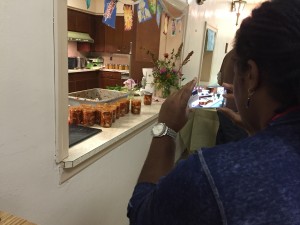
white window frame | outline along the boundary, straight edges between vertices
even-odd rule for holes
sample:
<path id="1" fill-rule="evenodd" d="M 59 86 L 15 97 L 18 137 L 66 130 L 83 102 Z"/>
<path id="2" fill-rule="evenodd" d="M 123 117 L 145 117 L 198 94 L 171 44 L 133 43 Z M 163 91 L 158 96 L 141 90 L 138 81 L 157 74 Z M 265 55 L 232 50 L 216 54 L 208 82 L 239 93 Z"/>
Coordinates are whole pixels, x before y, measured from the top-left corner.
<path id="1" fill-rule="evenodd" d="M 54 59 L 55 97 L 55 134 L 56 144 L 55 142 L 56 150 L 55 159 L 58 164 L 69 155 L 69 146 L 68 123 L 68 83 L 67 54 L 67 0 L 54 0 L 53 17 L 53 25 L 54 55 Z"/>

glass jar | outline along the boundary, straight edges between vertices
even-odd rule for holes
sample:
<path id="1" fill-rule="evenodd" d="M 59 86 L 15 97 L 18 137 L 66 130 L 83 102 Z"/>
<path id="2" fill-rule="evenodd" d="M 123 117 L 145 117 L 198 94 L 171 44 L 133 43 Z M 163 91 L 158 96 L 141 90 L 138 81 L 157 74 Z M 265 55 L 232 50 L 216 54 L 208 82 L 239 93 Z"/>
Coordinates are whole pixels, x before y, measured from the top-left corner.
<path id="1" fill-rule="evenodd" d="M 112 126 L 112 119 L 113 115 L 112 111 L 109 107 L 105 106 L 101 108 L 101 117 L 100 126 L 106 128 L 108 128 Z"/>
<path id="2" fill-rule="evenodd" d="M 141 99 L 132 99 L 131 102 L 131 113 L 134 114 L 140 114 L 141 110 Z"/>
<path id="3" fill-rule="evenodd" d="M 148 92 L 144 92 L 144 105 L 151 105 L 152 103 L 152 93 Z"/>
<path id="4" fill-rule="evenodd" d="M 82 108 L 79 106 L 70 106 L 69 109 L 69 124 L 77 125 L 82 123 Z"/>
<path id="5" fill-rule="evenodd" d="M 83 117 L 82 124 L 84 126 L 93 126 L 95 123 L 95 117 L 96 111 L 94 107 L 83 107 L 82 112 Z"/>
<path id="6" fill-rule="evenodd" d="M 120 117 L 121 117 L 125 116 L 126 112 L 127 105 L 125 101 L 123 100 L 119 100 L 118 102 L 120 110 Z"/>
<path id="7" fill-rule="evenodd" d="M 116 102 L 115 102 L 111 105 L 115 106 L 116 110 L 116 119 L 119 119 L 120 117 L 120 105 Z"/>
<path id="8" fill-rule="evenodd" d="M 113 124 L 116 120 L 116 110 L 117 110 L 115 105 L 111 104 L 110 104 L 106 107 L 109 107 L 110 111 L 111 109 L 112 115 L 112 122 Z"/>

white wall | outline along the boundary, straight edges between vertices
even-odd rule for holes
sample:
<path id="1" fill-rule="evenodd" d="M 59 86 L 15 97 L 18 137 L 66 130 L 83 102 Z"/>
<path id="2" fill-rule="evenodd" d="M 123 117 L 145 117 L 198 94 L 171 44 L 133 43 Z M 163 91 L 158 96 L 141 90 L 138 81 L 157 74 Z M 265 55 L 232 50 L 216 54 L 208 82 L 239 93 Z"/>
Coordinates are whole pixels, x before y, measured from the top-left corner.
<path id="1" fill-rule="evenodd" d="M 247 4 L 240 17 L 238 26 L 235 25 L 236 21 L 236 13 L 231 11 L 231 1 L 225 0 L 214 0 L 204 1 L 204 4 L 199 6 L 194 0 L 189 0 L 189 8 L 188 23 L 186 29 L 186 34 L 184 40 L 184 54 L 186 55 L 192 50 L 195 52 L 190 61 L 183 69 L 183 73 L 186 78 L 185 83 L 194 77 L 198 77 L 201 70 L 200 65 L 202 55 L 201 50 L 203 46 L 204 31 L 205 21 L 211 26 L 215 27 L 217 30 L 217 38 L 214 51 L 211 73 L 211 80 L 208 82 L 200 82 L 204 85 L 208 85 L 217 84 L 217 73 L 218 73 L 223 59 L 225 55 L 225 44 L 228 43 L 228 51 L 233 48 L 234 35 L 239 26 L 242 19 L 251 14 L 251 10 L 262 0 L 250 0 L 251 4 Z"/>
<path id="2" fill-rule="evenodd" d="M 27 0 L 25 5 L 16 0 L 0 0 L 0 47 L 1 51 L 0 70 L 0 101 L 1 105 L 0 120 L 0 210 L 7 211 L 30 220 L 40 225 L 80 225 L 84 224 L 93 225 L 123 225 L 128 224 L 126 216 L 126 205 L 145 157 L 149 143 L 149 129 L 137 135 L 133 143 L 127 143 L 108 154 L 63 184 L 59 186 L 59 171 L 58 166 L 55 162 L 55 118 L 54 65 L 53 8 L 54 0 Z M 217 9 L 213 8 L 217 0 L 209 0 L 201 8 L 192 3 L 190 12 L 185 45 L 185 53 L 195 49 L 195 54 L 185 71 L 191 77 L 197 75 L 199 67 L 200 52 L 203 34 L 203 23 L 206 18 L 211 24 L 219 28 L 218 37 L 224 36 L 223 40 L 217 42 L 215 61 L 221 62 L 225 42 L 231 39 L 230 32 L 222 29 L 221 18 L 217 17 Z M 219 11 L 224 6 L 220 2 Z M 217 68 L 212 69 L 216 72 Z"/>

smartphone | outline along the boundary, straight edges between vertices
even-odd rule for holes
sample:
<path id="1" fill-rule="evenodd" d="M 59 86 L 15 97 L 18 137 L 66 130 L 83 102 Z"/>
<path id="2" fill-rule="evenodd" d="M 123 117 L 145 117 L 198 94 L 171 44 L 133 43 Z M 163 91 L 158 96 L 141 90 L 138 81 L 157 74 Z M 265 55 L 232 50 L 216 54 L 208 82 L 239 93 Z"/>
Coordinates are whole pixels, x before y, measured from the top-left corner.
<path id="1" fill-rule="evenodd" d="M 226 100 L 227 99 L 222 96 L 226 93 L 226 89 L 224 87 L 218 86 L 219 87 L 214 87 L 206 89 L 205 89 L 201 87 L 195 87 L 188 102 L 188 107 L 191 108 L 217 108 L 226 106 Z"/>

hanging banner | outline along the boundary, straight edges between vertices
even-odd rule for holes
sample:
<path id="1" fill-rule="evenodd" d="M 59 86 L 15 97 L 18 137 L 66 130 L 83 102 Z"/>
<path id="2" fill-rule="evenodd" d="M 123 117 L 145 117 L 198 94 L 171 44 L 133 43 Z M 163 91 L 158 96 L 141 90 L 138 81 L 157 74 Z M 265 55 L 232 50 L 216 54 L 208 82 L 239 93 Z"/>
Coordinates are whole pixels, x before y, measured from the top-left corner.
<path id="1" fill-rule="evenodd" d="M 123 8 L 124 14 L 124 30 L 126 31 L 130 31 L 132 29 L 133 23 L 133 6 L 131 5 L 124 4 Z"/>
<path id="2" fill-rule="evenodd" d="M 137 10 L 138 16 L 138 21 L 141 23 L 146 21 L 152 18 L 149 8 L 147 0 L 140 0 L 140 3 L 138 5 L 138 12 Z"/>
<path id="3" fill-rule="evenodd" d="M 149 9 L 151 14 L 153 15 L 157 12 L 156 11 L 157 0 L 149 0 Z"/>
<path id="4" fill-rule="evenodd" d="M 172 27 L 171 35 L 174 36 L 176 35 L 176 24 L 175 19 L 172 19 L 172 25 L 171 29 Z"/>
<path id="5" fill-rule="evenodd" d="M 161 5 L 159 1 L 157 1 L 157 5 L 156 16 L 156 21 L 159 28 L 160 26 L 161 16 L 162 10 L 163 10 Z"/>
<path id="6" fill-rule="evenodd" d="M 164 16 L 165 14 L 164 23 L 164 27 L 163 34 L 167 35 L 168 31 L 169 19 L 169 17 L 165 12 Z"/>
<path id="7" fill-rule="evenodd" d="M 115 28 L 116 12 L 116 1 L 114 0 L 105 0 L 104 3 L 104 13 L 102 22 L 107 25 L 113 28 Z"/>
<path id="8" fill-rule="evenodd" d="M 89 9 L 91 1 L 92 0 L 86 0 L 86 5 L 87 9 Z"/>

